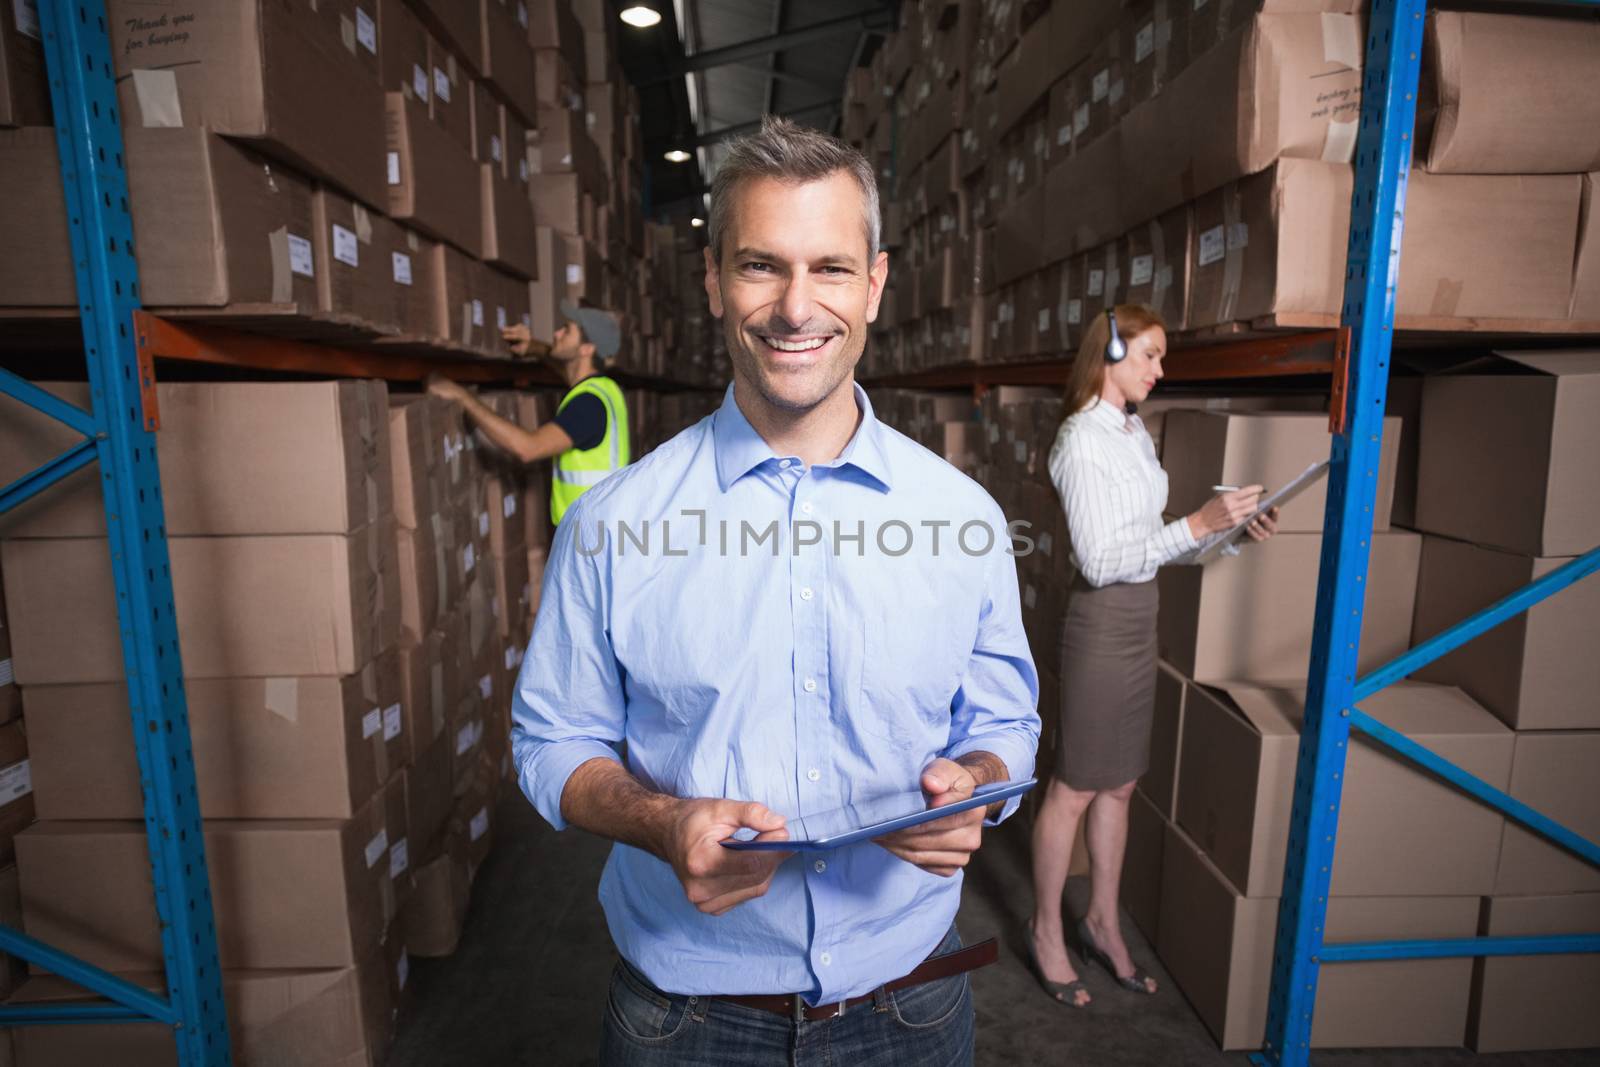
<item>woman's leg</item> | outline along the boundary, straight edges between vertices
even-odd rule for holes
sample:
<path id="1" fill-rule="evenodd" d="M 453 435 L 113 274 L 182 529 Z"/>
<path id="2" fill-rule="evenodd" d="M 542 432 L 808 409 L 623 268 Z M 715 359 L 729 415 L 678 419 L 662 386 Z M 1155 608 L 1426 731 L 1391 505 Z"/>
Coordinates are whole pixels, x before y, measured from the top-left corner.
<path id="1" fill-rule="evenodd" d="M 1094 941 L 1111 959 L 1119 975 L 1132 975 L 1136 969 L 1123 939 L 1118 906 L 1121 876 L 1128 835 L 1128 808 L 1136 783 L 1130 782 L 1120 787 L 1097 794 L 1087 814 L 1086 841 L 1091 863 L 1092 891 L 1090 907 L 1085 922 Z M 1152 978 L 1147 985 L 1155 992 L 1155 984 Z"/>
<path id="2" fill-rule="evenodd" d="M 1053 776 L 1048 783 L 1046 794 L 1036 814 L 1032 835 L 1035 904 L 1032 920 L 1034 951 L 1046 979 L 1058 982 L 1070 982 L 1079 978 L 1066 952 L 1062 916 L 1062 901 L 1076 834 L 1085 811 L 1089 809 L 1096 794 L 1074 790 Z"/>

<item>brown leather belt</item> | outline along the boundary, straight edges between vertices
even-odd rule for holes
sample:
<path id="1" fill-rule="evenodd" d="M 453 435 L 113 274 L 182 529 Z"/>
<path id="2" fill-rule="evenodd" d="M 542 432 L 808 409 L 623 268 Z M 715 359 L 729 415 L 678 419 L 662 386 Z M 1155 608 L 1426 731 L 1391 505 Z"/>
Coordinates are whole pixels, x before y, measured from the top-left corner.
<path id="1" fill-rule="evenodd" d="M 797 1021 L 819 1021 L 845 1014 L 848 1009 L 872 1003 L 878 992 L 891 993 L 910 987 L 958 975 L 997 962 L 999 956 L 997 940 L 991 939 L 942 955 L 929 958 L 908 974 L 885 984 L 875 991 L 840 1002 L 812 1007 L 805 1005 L 801 994 L 744 995 L 717 997 L 717 999 L 790 1017 Z"/>

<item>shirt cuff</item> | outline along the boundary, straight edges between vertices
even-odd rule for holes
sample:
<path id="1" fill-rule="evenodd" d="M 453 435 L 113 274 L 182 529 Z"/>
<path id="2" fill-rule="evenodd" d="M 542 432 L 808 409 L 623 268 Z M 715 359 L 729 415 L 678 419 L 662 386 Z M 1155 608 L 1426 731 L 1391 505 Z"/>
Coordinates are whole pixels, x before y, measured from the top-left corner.
<path id="1" fill-rule="evenodd" d="M 1168 524 L 1167 529 L 1172 535 L 1179 554 L 1197 550 L 1200 546 L 1200 541 L 1195 538 L 1186 517 L 1181 517 Z"/>
<path id="2" fill-rule="evenodd" d="M 945 752 L 943 757 L 953 761 L 973 752 L 986 752 L 1001 760 L 1005 765 L 1010 780 L 1015 781 L 1033 777 L 1036 752 L 1035 747 L 1006 734 L 993 734 L 962 741 Z M 983 825 L 987 827 L 997 826 L 1017 811 L 1021 803 L 1021 795 L 1006 800 L 998 816 L 986 816 Z"/>
<path id="3" fill-rule="evenodd" d="M 582 764 L 597 758 L 606 758 L 621 765 L 621 759 L 613 748 L 601 741 L 589 739 L 575 739 L 542 744 L 525 760 L 519 770 L 519 783 L 524 793 L 550 825 L 557 831 L 566 830 L 567 824 L 561 813 L 561 801 L 568 779 Z"/>

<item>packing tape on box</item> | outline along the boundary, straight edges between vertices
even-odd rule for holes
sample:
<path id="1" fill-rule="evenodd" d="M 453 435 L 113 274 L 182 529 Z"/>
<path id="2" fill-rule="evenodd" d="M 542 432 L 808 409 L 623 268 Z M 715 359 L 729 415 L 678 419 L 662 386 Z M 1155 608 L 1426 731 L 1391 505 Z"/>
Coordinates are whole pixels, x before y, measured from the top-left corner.
<path id="1" fill-rule="evenodd" d="M 371 244 L 372 238 L 372 225 L 369 213 L 365 207 L 359 203 L 353 203 L 353 219 L 354 229 L 359 241 L 364 244 Z"/>
<path id="2" fill-rule="evenodd" d="M 293 295 L 293 273 L 291 263 L 288 232 L 286 227 L 279 227 L 268 235 L 272 277 L 271 292 L 271 303 L 282 304 L 291 302 Z"/>
<path id="3" fill-rule="evenodd" d="M 1164 231 L 1158 220 L 1153 220 L 1148 224 L 1149 238 L 1153 262 L 1153 276 L 1151 280 L 1150 306 L 1160 314 L 1171 283 L 1172 271 L 1167 262 L 1164 238 Z"/>
<path id="4" fill-rule="evenodd" d="M 1352 161 L 1358 133 L 1358 120 L 1343 121 L 1330 118 L 1325 134 L 1322 152 L 1320 157 L 1323 162 L 1342 164 L 1348 164 Z"/>
<path id="5" fill-rule="evenodd" d="M 1441 277 L 1437 281 L 1430 305 L 1429 314 L 1433 316 L 1454 317 L 1464 291 L 1464 282 L 1459 279 Z"/>
<path id="6" fill-rule="evenodd" d="M 1215 322 L 1220 323 L 1232 322 L 1242 281 L 1245 242 L 1236 240 L 1235 235 L 1244 227 L 1240 215 L 1240 198 L 1239 183 L 1235 182 L 1225 186 L 1222 192 L 1225 250 L 1223 261 L 1223 278 L 1219 294 L 1219 303 Z"/>
<path id="7" fill-rule="evenodd" d="M 433 729 L 430 739 L 443 731 L 446 715 L 443 667 L 442 663 L 432 663 L 430 667 L 430 687 L 432 722 Z"/>
<path id="8" fill-rule="evenodd" d="M 1363 47 L 1358 16 L 1325 12 L 1321 16 L 1321 31 L 1324 60 L 1331 64 L 1339 64 L 1354 70 L 1361 70 L 1363 61 Z"/>
<path id="9" fill-rule="evenodd" d="M 359 673 L 359 677 L 362 695 L 367 704 L 378 704 L 378 682 L 375 662 L 368 662 Z M 381 716 L 377 721 L 381 724 Z"/>
<path id="10" fill-rule="evenodd" d="M 353 21 L 346 15 L 341 13 L 339 17 L 340 25 L 340 38 L 346 48 L 353 56 L 356 52 L 356 28 Z"/>
<path id="11" fill-rule="evenodd" d="M 368 524 L 376 522 L 380 516 L 379 511 L 379 493 L 376 479 L 370 473 L 365 476 L 366 515 Z"/>
<path id="12" fill-rule="evenodd" d="M 168 69 L 134 69 L 131 74 L 136 100 L 139 106 L 141 125 L 147 128 L 178 128 L 183 126 L 182 112 L 175 71 Z"/>
<path id="13" fill-rule="evenodd" d="M 290 677 L 268 677 L 263 680 L 264 696 L 264 703 L 266 710 L 292 723 L 298 721 L 298 679 Z"/>

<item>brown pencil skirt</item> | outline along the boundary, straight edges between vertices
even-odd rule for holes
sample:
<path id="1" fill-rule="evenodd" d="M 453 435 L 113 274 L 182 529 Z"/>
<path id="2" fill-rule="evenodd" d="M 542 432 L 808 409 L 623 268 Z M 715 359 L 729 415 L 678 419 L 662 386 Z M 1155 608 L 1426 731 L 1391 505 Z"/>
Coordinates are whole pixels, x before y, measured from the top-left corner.
<path id="1" fill-rule="evenodd" d="M 1096 589 L 1078 576 L 1074 582 L 1061 634 L 1061 707 L 1055 773 L 1066 785 L 1081 792 L 1109 790 L 1138 779 L 1148 767 L 1157 667 L 1157 583 L 1115 584 Z"/>

